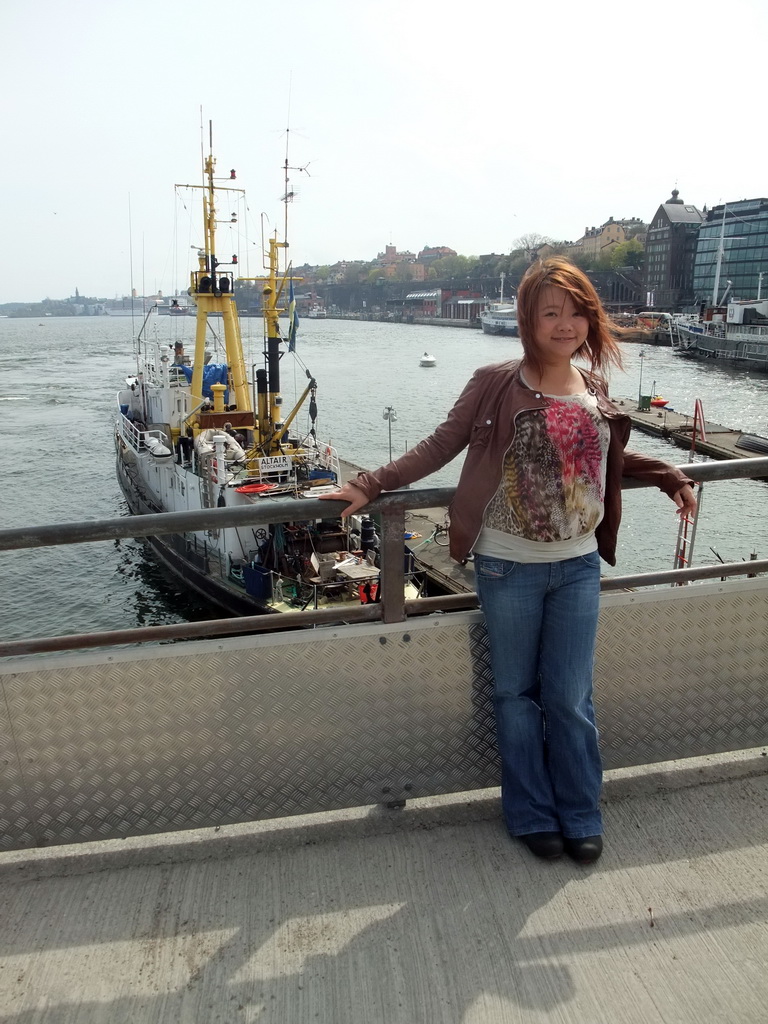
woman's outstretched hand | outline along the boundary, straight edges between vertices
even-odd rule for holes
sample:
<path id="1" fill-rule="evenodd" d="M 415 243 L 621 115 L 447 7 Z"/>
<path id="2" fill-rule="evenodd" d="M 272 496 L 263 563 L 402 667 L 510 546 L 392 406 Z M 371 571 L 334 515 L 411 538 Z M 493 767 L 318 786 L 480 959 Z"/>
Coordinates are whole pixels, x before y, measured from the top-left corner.
<path id="1" fill-rule="evenodd" d="M 363 491 L 350 482 L 346 482 L 338 491 L 318 496 L 320 500 L 345 501 L 349 502 L 348 506 L 341 513 L 342 517 L 350 516 L 369 503 L 369 499 Z"/>
<path id="2" fill-rule="evenodd" d="M 678 508 L 677 515 L 681 516 L 692 515 L 696 513 L 697 504 L 692 487 L 687 484 L 674 494 L 673 499 Z"/>

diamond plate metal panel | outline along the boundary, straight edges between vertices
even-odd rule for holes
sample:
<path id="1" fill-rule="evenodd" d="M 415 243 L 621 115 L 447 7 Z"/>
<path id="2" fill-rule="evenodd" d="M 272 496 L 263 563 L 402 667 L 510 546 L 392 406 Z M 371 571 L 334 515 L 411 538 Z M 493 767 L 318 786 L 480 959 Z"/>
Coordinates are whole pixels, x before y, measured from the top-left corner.
<path id="1" fill-rule="evenodd" d="M 27 790 L 38 826 L 37 843 L 63 843 L 251 820 L 472 788 L 489 784 L 488 764 L 494 761 L 487 668 L 473 665 L 485 657 L 483 635 L 470 651 L 468 632 L 479 627 L 456 615 L 448 628 L 442 619 L 409 627 L 364 626 L 329 631 L 190 644 L 103 657 L 59 658 L 5 680 L 18 743 L 29 755 L 25 768 Z"/>
<path id="2" fill-rule="evenodd" d="M 7 711 L 0 721 L 3 751 L 15 744 L 20 761 L 6 765 L 0 805 L 6 848 L 144 834 L 369 804 L 495 785 L 498 780 L 486 635 L 478 612 L 433 617 L 408 624 L 355 626 L 70 657 L 23 659 L 0 667 Z M 609 596 L 603 599 L 596 670 L 597 705 L 607 766 L 616 767 L 758 745 L 768 740 L 766 688 L 768 581 L 757 580 Z"/>
<path id="3" fill-rule="evenodd" d="M 596 704 L 606 768 L 645 764 L 761 745 L 768 740 L 768 580 L 756 580 L 679 587 L 665 591 L 606 595 L 602 601 L 595 674 Z"/>
<path id="4" fill-rule="evenodd" d="M 16 742 L 13 734 L 4 681 L 0 678 L 0 850 L 7 850 L 25 848 L 35 845 L 36 828 L 28 815 L 30 806 L 24 783 Z"/>

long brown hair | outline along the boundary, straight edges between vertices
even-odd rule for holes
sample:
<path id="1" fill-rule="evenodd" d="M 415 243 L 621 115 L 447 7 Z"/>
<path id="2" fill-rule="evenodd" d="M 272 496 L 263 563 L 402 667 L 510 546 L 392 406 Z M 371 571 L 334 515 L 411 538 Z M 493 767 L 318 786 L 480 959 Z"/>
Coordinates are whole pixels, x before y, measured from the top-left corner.
<path id="1" fill-rule="evenodd" d="M 525 272 L 517 293 L 517 315 L 519 331 L 524 350 L 526 363 L 540 375 L 543 370 L 535 345 L 536 319 L 543 290 L 548 287 L 561 288 L 569 294 L 577 310 L 586 316 L 589 326 L 587 338 L 574 355 L 589 362 L 591 372 L 602 374 L 612 365 L 621 368 L 622 362 L 620 351 L 610 323 L 597 293 L 592 283 L 583 271 L 564 257 L 557 256 L 537 261 Z"/>

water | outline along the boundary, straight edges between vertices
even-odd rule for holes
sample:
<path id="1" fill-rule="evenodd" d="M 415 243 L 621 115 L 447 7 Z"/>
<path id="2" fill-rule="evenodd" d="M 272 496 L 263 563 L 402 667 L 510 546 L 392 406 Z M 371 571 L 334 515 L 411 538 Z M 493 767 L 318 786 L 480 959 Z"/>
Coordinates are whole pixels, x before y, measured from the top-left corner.
<path id="1" fill-rule="evenodd" d="M 100 317 L 44 320 L 0 319 L 0 456 L 4 485 L 0 497 L 0 523 L 5 527 L 100 519 L 128 514 L 115 478 L 112 420 L 116 392 L 135 367 L 130 319 Z M 389 425 L 382 416 L 385 406 L 394 406 L 398 418 L 392 425 L 392 453 L 397 456 L 432 430 L 442 419 L 476 367 L 521 354 L 519 341 L 455 328 L 345 321 L 303 321 L 297 355 L 318 381 L 318 436 L 335 444 L 343 458 L 373 469 L 389 459 Z M 167 623 L 207 617 L 210 609 L 190 598 L 155 566 L 138 541 L 121 541 L 4 553 L 3 632 L 8 639 Z M 670 350 L 645 346 L 642 362 L 643 392 L 649 393 L 653 383 L 677 411 L 691 412 L 695 398 L 702 398 L 707 419 L 768 436 L 768 376 L 678 358 Z M 727 561 L 768 556 L 768 518 L 765 514 L 766 485 L 751 480 L 708 485 L 696 542 L 697 562 L 714 562 L 711 546 Z M 671 568 L 677 531 L 673 502 L 658 492 L 646 489 L 627 493 L 616 568 L 608 573 Z M 640 345 L 625 345 L 625 371 L 612 373 L 613 396 L 637 397 L 640 384 Z M 630 445 L 637 450 L 680 464 L 689 461 L 687 453 L 670 443 L 634 432 Z M 195 322 L 163 317 L 155 325 L 163 345 L 182 339 L 191 347 Z M 282 362 L 282 389 L 287 407 L 306 384 L 305 371 L 287 355 Z M 261 323 L 243 321 L 248 365 L 261 364 Z M 457 481 L 461 459 L 427 480 L 428 484 L 453 484 Z M 425 350 L 437 357 L 436 368 L 420 368 L 419 359 Z"/>

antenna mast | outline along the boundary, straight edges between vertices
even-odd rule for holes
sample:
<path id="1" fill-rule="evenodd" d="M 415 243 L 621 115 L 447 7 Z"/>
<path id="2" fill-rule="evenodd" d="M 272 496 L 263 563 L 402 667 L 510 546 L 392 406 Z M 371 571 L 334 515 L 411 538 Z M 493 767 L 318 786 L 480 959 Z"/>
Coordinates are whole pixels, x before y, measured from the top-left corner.
<path id="1" fill-rule="evenodd" d="M 294 201 L 297 197 L 298 193 L 290 187 L 289 171 L 295 171 L 299 173 L 304 173 L 310 176 L 308 169 L 309 163 L 302 166 L 293 166 L 289 165 L 289 142 L 290 128 L 286 128 L 286 153 L 284 163 L 284 192 L 282 200 L 285 206 L 284 221 L 284 242 L 287 249 L 288 241 L 288 204 Z M 286 252 L 286 265 L 285 269 L 286 273 L 290 261 Z"/>

